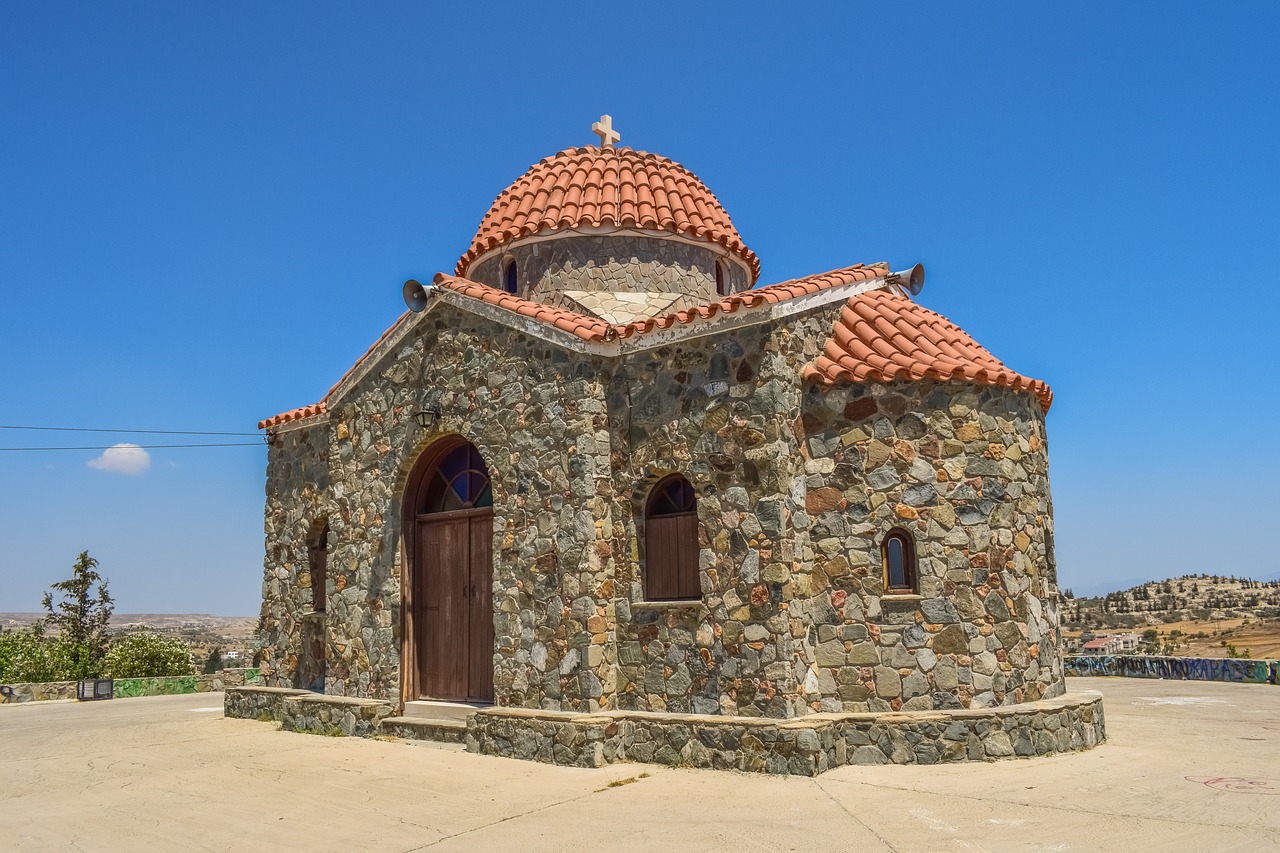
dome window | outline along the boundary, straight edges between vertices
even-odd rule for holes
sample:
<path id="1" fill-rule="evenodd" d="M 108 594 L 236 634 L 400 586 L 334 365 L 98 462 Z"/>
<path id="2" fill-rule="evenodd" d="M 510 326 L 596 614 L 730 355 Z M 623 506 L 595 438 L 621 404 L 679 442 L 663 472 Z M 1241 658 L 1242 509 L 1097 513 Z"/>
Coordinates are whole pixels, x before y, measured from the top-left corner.
<path id="1" fill-rule="evenodd" d="M 505 265 L 503 280 L 503 286 L 505 291 L 511 294 L 515 294 L 517 290 L 518 273 L 516 260 L 510 258 Z"/>
<path id="2" fill-rule="evenodd" d="M 721 259 L 717 259 L 715 265 L 715 270 L 716 288 L 718 295 L 723 296 L 729 295 L 729 277 L 726 263 Z"/>

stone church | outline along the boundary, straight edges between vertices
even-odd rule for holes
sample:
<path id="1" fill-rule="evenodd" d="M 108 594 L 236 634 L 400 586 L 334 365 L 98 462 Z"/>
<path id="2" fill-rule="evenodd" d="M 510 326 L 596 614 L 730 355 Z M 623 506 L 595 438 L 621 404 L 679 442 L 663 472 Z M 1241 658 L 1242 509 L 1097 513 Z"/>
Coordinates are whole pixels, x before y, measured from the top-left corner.
<path id="1" fill-rule="evenodd" d="M 568 149 L 539 161 L 495 199 L 451 272 L 404 284 L 406 310 L 319 402 L 261 421 L 268 438 L 262 668 L 267 684 L 402 704 L 426 698 L 554 712 L 648 712 L 787 719 L 816 714 L 994 708 L 1056 697 L 1064 693 L 1045 428 L 1050 389 L 1006 367 L 959 328 L 918 301 L 924 271 L 861 263 L 761 287 L 759 262 L 714 194 L 687 168 L 661 156 L 624 147 L 602 116 L 601 144 Z"/>

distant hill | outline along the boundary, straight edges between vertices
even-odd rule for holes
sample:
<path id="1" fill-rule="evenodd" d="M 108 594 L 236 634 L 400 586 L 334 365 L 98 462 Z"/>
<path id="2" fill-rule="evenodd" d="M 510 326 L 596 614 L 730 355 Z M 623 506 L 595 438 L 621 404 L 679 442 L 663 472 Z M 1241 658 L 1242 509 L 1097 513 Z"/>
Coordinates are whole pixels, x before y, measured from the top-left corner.
<path id="1" fill-rule="evenodd" d="M 131 614 L 113 613 L 110 625 L 113 630 L 148 629 L 163 633 L 190 633 L 207 634 L 228 637 L 250 637 L 256 628 L 258 618 L 235 616 L 230 617 L 205 614 Z M 43 612 L 0 612 L 0 627 L 7 629 L 29 627 L 43 617 Z"/>
<path id="2" fill-rule="evenodd" d="M 1109 627 L 1133 627 L 1175 622 L 1184 619 L 1216 619 L 1234 616 L 1275 616 L 1280 614 L 1280 579 L 1263 580 L 1202 574 L 1138 583 L 1128 588 L 1093 597 L 1076 595 L 1064 600 L 1062 609 L 1063 623 L 1070 625 Z"/>

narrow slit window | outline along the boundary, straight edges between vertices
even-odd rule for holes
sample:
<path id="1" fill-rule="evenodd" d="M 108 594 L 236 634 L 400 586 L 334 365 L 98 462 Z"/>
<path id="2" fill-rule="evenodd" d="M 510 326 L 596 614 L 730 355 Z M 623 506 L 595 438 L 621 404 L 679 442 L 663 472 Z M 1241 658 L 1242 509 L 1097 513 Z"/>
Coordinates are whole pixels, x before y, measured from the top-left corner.
<path id="1" fill-rule="evenodd" d="M 728 271 L 725 262 L 718 259 L 715 264 L 715 276 L 717 293 L 721 296 L 725 296 L 729 295 L 729 280 Z"/>
<path id="2" fill-rule="evenodd" d="M 324 613 L 326 606 L 327 574 L 327 566 L 329 527 L 326 522 L 309 548 L 309 555 L 312 602 L 312 610 L 317 613 Z"/>
<path id="3" fill-rule="evenodd" d="M 895 528 L 887 533 L 882 543 L 882 559 L 884 570 L 884 585 L 886 593 L 917 593 L 917 575 L 914 543 L 910 533 L 900 528 Z"/>

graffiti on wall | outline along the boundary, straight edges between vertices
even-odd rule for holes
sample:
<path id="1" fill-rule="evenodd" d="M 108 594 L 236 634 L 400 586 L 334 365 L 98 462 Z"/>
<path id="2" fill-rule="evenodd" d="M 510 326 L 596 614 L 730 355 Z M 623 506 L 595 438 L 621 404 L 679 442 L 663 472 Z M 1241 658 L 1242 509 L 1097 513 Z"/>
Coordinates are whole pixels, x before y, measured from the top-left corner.
<path id="1" fill-rule="evenodd" d="M 1082 676 L 1110 676 L 1186 680 L 1222 681 L 1242 683 L 1280 683 L 1280 661 L 1229 659 L 1184 658 L 1135 655 L 1118 656 L 1104 655 L 1065 656 L 1064 668 L 1067 675 Z"/>

